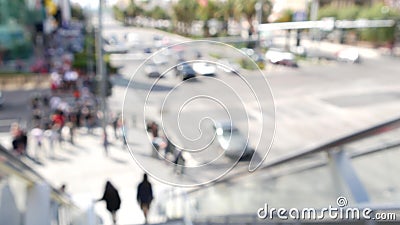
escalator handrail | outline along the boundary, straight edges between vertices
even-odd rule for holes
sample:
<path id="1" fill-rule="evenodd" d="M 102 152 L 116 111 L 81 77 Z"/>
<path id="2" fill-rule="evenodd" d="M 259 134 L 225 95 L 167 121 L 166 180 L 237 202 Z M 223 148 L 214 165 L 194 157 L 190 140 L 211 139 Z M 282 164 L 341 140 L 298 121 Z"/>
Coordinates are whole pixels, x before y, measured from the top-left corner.
<path id="1" fill-rule="evenodd" d="M 321 152 L 328 151 L 331 149 L 335 148 L 358 141 L 362 139 L 366 138 L 383 133 L 391 131 L 400 127 L 400 117 L 379 124 L 353 133 L 349 135 L 339 138 L 316 147 L 310 148 L 285 155 L 276 159 L 271 162 L 266 164 L 255 171 L 251 173 L 246 170 L 238 172 L 230 176 L 227 176 L 212 183 L 206 185 L 206 187 L 210 187 L 218 184 L 228 182 L 235 179 L 241 178 L 264 170 L 273 168 L 289 162 L 297 160 L 309 155 L 315 154 Z M 188 191 L 188 194 L 190 194 L 204 189 L 204 186 Z"/>
<path id="2" fill-rule="evenodd" d="M 43 177 L 29 166 L 18 158 L 18 157 L 14 155 L 3 146 L 0 143 L 0 163 L 4 164 L 14 172 L 18 176 L 32 184 L 36 182 L 41 182 L 47 184 L 51 189 L 52 195 L 56 197 L 58 201 L 62 201 L 63 203 L 71 206 L 76 207 L 74 203 L 59 190 L 55 188 L 47 182 L 45 178 Z"/>
<path id="3" fill-rule="evenodd" d="M 314 148 L 308 149 L 290 154 L 279 159 L 260 168 L 260 170 L 267 169 L 279 165 L 301 158 L 308 155 L 314 154 L 325 151 L 337 147 L 352 143 L 359 140 L 383 133 L 388 132 L 400 127 L 400 117 L 393 120 L 388 121 L 374 126 L 351 134 L 326 143 Z"/>

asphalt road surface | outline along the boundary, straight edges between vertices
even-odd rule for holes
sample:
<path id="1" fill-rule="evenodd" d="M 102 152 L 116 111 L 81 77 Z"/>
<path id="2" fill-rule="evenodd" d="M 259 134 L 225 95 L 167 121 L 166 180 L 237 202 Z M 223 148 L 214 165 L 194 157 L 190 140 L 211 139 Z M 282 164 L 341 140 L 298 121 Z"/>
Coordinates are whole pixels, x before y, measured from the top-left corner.
<path id="1" fill-rule="evenodd" d="M 140 65 L 144 61 L 124 59 L 122 55 L 114 63 L 122 66 L 120 72 L 122 76 L 114 81 L 121 87 L 128 85 L 130 79 L 129 91 L 133 91 L 142 100 L 140 106 L 146 105 L 146 113 L 151 116 L 161 118 L 161 111 L 165 130 L 179 137 L 177 142 L 186 142 L 183 147 L 197 149 L 193 142 L 188 141 L 203 136 L 205 143 L 213 138 L 212 121 L 201 118 L 213 118 L 217 120 L 227 120 L 231 115 L 234 123 L 244 134 L 249 136 L 250 145 L 256 148 L 259 141 L 260 117 L 266 121 L 276 124 L 275 138 L 269 156 L 274 157 L 309 146 L 313 146 L 324 142 L 356 131 L 397 116 L 397 112 L 400 107 L 399 100 L 399 76 L 398 59 L 387 57 L 365 58 L 361 64 L 350 64 L 335 62 L 317 62 L 309 61 L 300 63 L 300 68 L 296 69 L 268 65 L 262 76 L 254 71 L 240 70 L 241 74 L 254 90 L 265 90 L 265 79 L 268 83 L 273 95 L 273 106 L 267 94 L 265 98 L 251 99 L 242 79 L 234 75 L 218 69 L 214 77 L 197 77 L 195 81 L 183 82 L 170 71 L 161 79 L 148 78 Z M 209 152 L 198 153 L 196 159 L 200 162 L 206 162 L 220 154 L 214 140 Z M 188 99 L 199 95 L 207 95 L 216 97 L 222 101 L 229 110 L 230 114 L 226 114 L 225 109 L 215 102 L 199 98 L 186 105 Z M 161 73 L 176 64 L 177 56 L 173 52 L 168 58 L 168 64 L 158 67 Z M 259 143 L 257 153 L 262 156 L 269 152 L 268 141 Z M 140 37 L 150 38 L 154 35 L 148 30 L 136 29 Z M 209 50 L 204 48 L 198 49 L 203 57 L 208 57 Z M 261 115 L 257 108 L 258 104 L 265 108 Z M 221 82 L 229 83 L 229 88 L 225 90 Z M 267 129 L 270 137 L 273 131 Z M 177 114 L 182 121 L 177 121 Z M 132 28 L 127 28 L 132 33 Z M 130 107 L 124 107 L 127 111 Z M 194 54 L 190 52 L 184 54 Z M 138 49 L 133 51 L 142 51 Z"/>

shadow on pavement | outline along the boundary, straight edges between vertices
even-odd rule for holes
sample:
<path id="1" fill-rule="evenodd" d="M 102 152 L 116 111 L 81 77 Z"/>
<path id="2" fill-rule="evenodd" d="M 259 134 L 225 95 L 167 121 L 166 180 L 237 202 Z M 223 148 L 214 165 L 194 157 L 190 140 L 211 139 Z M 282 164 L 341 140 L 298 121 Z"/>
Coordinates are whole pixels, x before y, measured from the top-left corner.
<path id="1" fill-rule="evenodd" d="M 169 91 L 173 89 L 173 88 L 174 87 L 165 85 L 148 83 L 143 82 L 139 82 L 137 81 L 129 83 L 129 80 L 125 78 L 121 77 L 117 77 L 112 80 L 113 84 L 117 86 L 126 87 L 129 85 L 129 88 L 139 90 L 144 90 L 159 91 L 161 92 L 166 91 L 164 92 Z"/>
<path id="2" fill-rule="evenodd" d="M 48 158 L 53 161 L 64 162 L 70 162 L 71 160 L 70 158 L 59 156 L 53 156 Z"/>
<path id="3" fill-rule="evenodd" d="M 45 166 L 45 164 L 39 160 L 30 156 L 26 155 L 26 159 L 27 159 L 36 164 L 41 166 Z"/>
<path id="4" fill-rule="evenodd" d="M 128 161 L 117 158 L 113 156 L 109 156 L 108 158 L 113 161 L 119 164 L 127 164 L 128 162 Z"/>

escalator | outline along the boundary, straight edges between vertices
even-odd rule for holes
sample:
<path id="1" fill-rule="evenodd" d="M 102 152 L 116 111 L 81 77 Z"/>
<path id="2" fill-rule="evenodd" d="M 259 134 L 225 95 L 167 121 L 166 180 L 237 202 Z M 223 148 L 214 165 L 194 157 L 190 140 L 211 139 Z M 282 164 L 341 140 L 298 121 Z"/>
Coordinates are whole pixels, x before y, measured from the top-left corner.
<path id="1" fill-rule="evenodd" d="M 99 224 L 99 221 L 92 208 L 84 209 L 80 208 L 72 201 L 68 195 L 50 185 L 46 180 L 27 165 L 0 145 L 0 225 L 11 225 L 90 225 Z"/>
<path id="2" fill-rule="evenodd" d="M 193 189 L 172 188 L 164 193 L 163 198 L 157 207 L 168 219 L 181 219 L 184 224 L 329 224 L 350 224 L 354 225 L 363 224 L 400 224 L 400 177 L 398 173 L 400 166 L 400 118 L 392 120 L 360 131 L 319 146 L 298 151 L 274 160 L 267 160 L 263 167 L 252 173 L 246 171 L 225 177 L 209 185 Z"/>

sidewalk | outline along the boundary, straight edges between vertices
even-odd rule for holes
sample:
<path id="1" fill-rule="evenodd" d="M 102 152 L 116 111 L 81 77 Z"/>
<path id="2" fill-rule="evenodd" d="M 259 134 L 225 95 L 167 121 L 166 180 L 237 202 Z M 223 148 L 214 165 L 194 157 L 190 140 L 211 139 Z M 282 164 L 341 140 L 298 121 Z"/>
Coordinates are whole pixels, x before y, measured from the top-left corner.
<path id="1" fill-rule="evenodd" d="M 93 200 L 101 198 L 106 181 L 109 180 L 114 184 L 119 191 L 122 201 L 121 208 L 118 212 L 118 224 L 140 224 L 144 222 L 144 217 L 136 201 L 136 192 L 137 185 L 141 182 L 144 172 L 138 165 L 120 139 L 118 140 L 114 138 L 112 127 L 107 127 L 110 143 L 108 158 L 105 154 L 102 141 L 102 128 L 95 128 L 93 134 L 87 134 L 86 128 L 81 128 L 76 131 L 75 140 L 75 145 L 65 142 L 60 146 L 56 144 L 53 158 L 48 155 L 48 144 L 46 140 L 36 156 L 31 137 L 29 140 L 28 149 L 28 154 L 32 157 L 37 156 L 37 163 L 27 158 L 21 159 L 25 162 L 45 178 L 51 184 L 56 188 L 60 187 L 62 184 L 66 184 L 66 191 L 79 206 L 89 206 Z M 173 171 L 173 167 L 170 168 L 163 160 L 157 159 L 151 156 L 151 145 L 142 129 L 130 128 L 128 134 L 134 141 L 128 144 L 133 147 L 140 157 L 140 161 L 145 163 L 155 169 L 163 172 L 164 176 L 170 176 L 171 180 L 184 178 L 177 176 Z M 153 190 L 155 198 L 150 211 L 150 223 L 162 222 L 165 218 L 163 215 L 163 210 L 158 203 L 166 199 L 165 194 L 180 188 L 173 187 L 160 182 L 150 176 L 150 181 L 153 185 Z M 103 220 L 105 224 L 111 224 L 111 218 L 109 213 L 106 209 L 104 202 L 95 203 L 95 211 Z M 11 137 L 6 132 L 0 135 L 0 143 L 7 148 L 11 148 Z"/>

